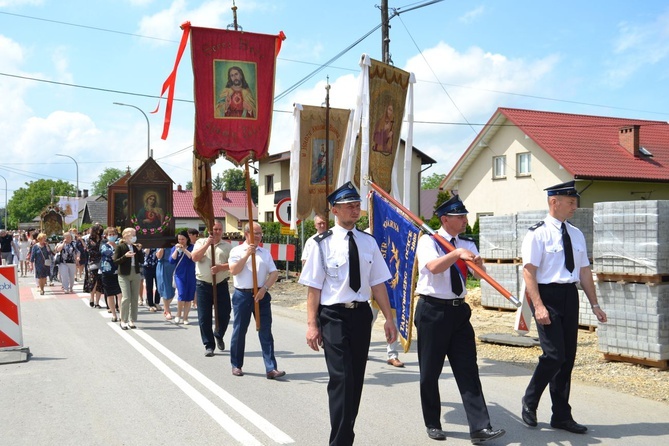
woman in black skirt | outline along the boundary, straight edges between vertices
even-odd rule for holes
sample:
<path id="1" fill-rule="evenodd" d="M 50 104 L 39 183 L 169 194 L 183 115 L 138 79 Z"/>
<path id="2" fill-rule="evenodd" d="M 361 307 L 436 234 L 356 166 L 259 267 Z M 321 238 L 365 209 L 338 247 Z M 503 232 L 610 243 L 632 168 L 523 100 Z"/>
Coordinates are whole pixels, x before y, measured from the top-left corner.
<path id="1" fill-rule="evenodd" d="M 103 241 L 103 227 L 99 224 L 94 224 L 90 229 L 90 234 L 86 244 L 86 250 L 88 254 L 88 259 L 85 272 L 85 278 L 83 291 L 90 294 L 90 306 L 96 308 L 101 308 L 99 303 L 101 295 L 103 291 L 102 278 L 99 271 L 101 258 L 100 248 Z"/>
<path id="2" fill-rule="evenodd" d="M 116 246 L 116 242 L 118 238 L 118 232 L 115 227 L 109 226 L 105 231 L 105 236 L 100 245 L 100 266 L 99 268 L 102 286 L 108 307 L 112 314 L 112 322 L 116 322 L 119 320 L 117 313 L 121 298 L 121 289 L 118 282 L 117 267 L 113 260 L 113 256 Z"/>

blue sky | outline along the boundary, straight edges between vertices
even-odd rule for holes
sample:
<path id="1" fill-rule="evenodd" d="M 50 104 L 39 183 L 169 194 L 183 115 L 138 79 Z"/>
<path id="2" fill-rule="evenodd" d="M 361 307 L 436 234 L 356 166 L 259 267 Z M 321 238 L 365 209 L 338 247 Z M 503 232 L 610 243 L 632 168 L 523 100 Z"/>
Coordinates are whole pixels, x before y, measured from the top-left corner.
<path id="1" fill-rule="evenodd" d="M 143 109 L 149 116 L 153 156 L 178 185 L 191 179 L 193 127 L 192 72 L 188 53 L 182 61 L 177 79 L 176 104 L 169 139 L 160 140 L 163 113 L 149 114 L 156 106 L 162 84 L 172 68 L 180 35 L 179 24 L 187 20 L 195 26 L 224 28 L 232 22 L 231 1 L 108 0 L 104 2 L 69 0 L 0 0 L 0 142 L 0 174 L 8 180 L 8 196 L 28 182 L 42 177 L 76 182 L 76 168 L 70 159 L 55 156 L 56 152 L 74 157 L 79 165 L 79 189 L 89 189 L 105 167 L 137 169 L 146 159 L 147 125 L 139 111 L 112 102 L 128 103 Z M 439 162 L 424 173 L 447 173 L 498 106 L 584 114 L 669 121 L 669 3 L 662 1 L 631 2 L 622 0 L 542 2 L 523 0 L 445 1 L 396 16 L 391 22 L 390 47 L 394 65 L 416 74 L 415 118 L 414 145 Z M 379 0 L 237 0 L 239 24 L 247 31 L 275 34 L 283 30 L 287 37 L 277 62 L 276 94 L 281 93 L 380 23 Z M 379 30 L 275 105 L 270 154 L 289 150 L 292 136 L 292 103 L 315 105 L 324 103 L 326 75 L 331 83 L 330 98 L 332 107 L 354 108 L 361 53 L 381 60 L 381 34 Z M 390 7 L 404 11 L 425 1 L 390 1 Z M 221 160 L 213 168 L 214 175 L 234 166 Z M 14 77 L 17 76 L 88 87 L 78 88 Z M 4 182 L 0 182 L 0 206 L 4 206 Z"/>

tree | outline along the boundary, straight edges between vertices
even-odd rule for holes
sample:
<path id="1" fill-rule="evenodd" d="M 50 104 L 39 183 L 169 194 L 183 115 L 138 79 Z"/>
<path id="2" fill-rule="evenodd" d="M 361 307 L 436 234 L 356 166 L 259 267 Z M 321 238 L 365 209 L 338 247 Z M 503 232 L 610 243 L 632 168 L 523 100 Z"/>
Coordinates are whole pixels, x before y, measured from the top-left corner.
<path id="1" fill-rule="evenodd" d="M 421 189 L 423 190 L 438 189 L 441 183 L 446 176 L 445 174 L 432 173 L 434 174 L 428 176 L 421 179 Z"/>
<path id="2" fill-rule="evenodd" d="M 185 190 L 193 190 L 193 185 L 192 181 L 187 181 L 185 185 Z"/>
<path id="3" fill-rule="evenodd" d="M 244 171 L 240 169 L 229 169 L 224 171 L 222 176 L 223 188 L 220 190 L 233 191 L 246 191 L 246 181 Z M 255 179 L 251 178 L 251 196 L 254 203 L 258 203 L 258 186 Z"/>
<path id="4" fill-rule="evenodd" d="M 45 207 L 51 203 L 51 192 L 53 188 L 53 196 L 74 196 L 76 187 L 68 182 L 61 180 L 56 181 L 54 180 L 41 179 L 24 184 L 28 187 L 17 189 L 7 204 L 8 216 L 8 226 L 16 228 L 19 222 L 30 222 L 43 211 Z"/>
<path id="5" fill-rule="evenodd" d="M 215 178 L 212 181 L 212 190 L 220 191 L 225 190 L 224 188 L 224 184 L 223 179 L 220 174 L 217 174 Z"/>
<path id="6" fill-rule="evenodd" d="M 442 204 L 450 199 L 450 194 L 446 191 L 439 191 L 436 200 L 435 204 L 433 209 L 435 210 Z M 441 227 L 441 223 L 439 218 L 434 214 L 427 223 L 432 229 L 437 230 Z"/>
<path id="7" fill-rule="evenodd" d="M 115 168 L 105 168 L 101 175 L 98 178 L 98 180 L 92 183 L 92 195 L 102 195 L 107 196 L 108 186 L 115 182 L 125 174 L 122 170 Z"/>

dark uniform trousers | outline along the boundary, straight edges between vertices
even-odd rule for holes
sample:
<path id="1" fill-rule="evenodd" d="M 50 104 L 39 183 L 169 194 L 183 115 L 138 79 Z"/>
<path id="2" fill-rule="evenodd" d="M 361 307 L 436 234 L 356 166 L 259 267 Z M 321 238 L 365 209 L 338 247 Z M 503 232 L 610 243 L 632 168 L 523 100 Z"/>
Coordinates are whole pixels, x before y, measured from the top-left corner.
<path id="1" fill-rule="evenodd" d="M 438 380 L 443 368 L 445 357 L 447 356 L 462 399 L 471 433 L 482 429 L 491 428 L 489 416 L 482 390 L 478 369 L 474 330 L 470 322 L 471 308 L 465 303 L 455 306 L 429 302 L 420 297 L 417 304 L 415 318 L 418 337 L 418 356 L 420 372 L 420 390 L 422 411 L 426 428 L 441 428 L 441 403 Z"/>
<path id="2" fill-rule="evenodd" d="M 329 375 L 328 391 L 331 428 L 329 444 L 340 446 L 353 444 L 354 436 L 354 426 L 360 403 L 371 336 L 372 311 L 367 302 L 358 304 L 357 308 L 348 309 L 338 306 L 320 306 L 319 311 L 319 321 L 323 343 L 324 353 Z"/>
<path id="3" fill-rule="evenodd" d="M 547 325 L 537 324 L 540 342 L 543 352 L 525 393 L 524 400 L 529 409 L 536 410 L 543 392 L 548 384 L 552 402 L 552 421 L 557 422 L 572 420 L 571 407 L 568 402 L 570 391 L 571 375 L 576 355 L 578 331 L 578 316 L 579 300 L 577 287 L 573 284 L 539 284 L 539 292 L 543 303 L 549 313 L 551 323 Z M 534 309 L 532 305 L 532 311 L 534 315 Z"/>

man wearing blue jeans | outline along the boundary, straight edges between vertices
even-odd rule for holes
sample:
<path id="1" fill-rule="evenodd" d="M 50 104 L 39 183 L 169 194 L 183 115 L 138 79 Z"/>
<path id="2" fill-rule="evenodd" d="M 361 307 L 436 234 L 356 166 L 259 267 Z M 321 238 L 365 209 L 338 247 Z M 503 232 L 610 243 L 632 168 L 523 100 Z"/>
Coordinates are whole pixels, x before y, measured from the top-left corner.
<path id="1" fill-rule="evenodd" d="M 223 229 L 222 223 L 215 219 L 210 237 L 198 239 L 193 249 L 191 258 L 196 263 L 196 290 L 198 298 L 198 320 L 202 341 L 205 347 L 205 356 L 210 357 L 214 356 L 214 349 L 217 345 L 222 352 L 225 348 L 223 338 L 230 320 L 231 308 L 231 303 L 228 285 L 229 273 L 228 259 L 232 246 L 227 242 L 221 240 Z M 213 295 L 214 290 L 213 285 L 214 277 L 216 284 L 216 303 L 218 318 L 215 330 L 212 329 L 212 306 L 214 302 Z M 212 246 L 215 253 L 212 261 Z"/>
<path id="2" fill-rule="evenodd" d="M 229 258 L 230 272 L 233 276 L 235 290 L 232 298 L 235 314 L 230 352 L 233 376 L 243 376 L 242 368 L 244 360 L 245 344 L 245 339 L 251 315 L 254 311 L 255 302 L 259 303 L 260 330 L 258 334 L 261 346 L 267 380 L 284 376 L 286 372 L 277 370 L 277 364 L 274 352 L 274 342 L 271 330 L 272 319 L 271 308 L 271 298 L 269 290 L 278 278 L 279 274 L 269 251 L 257 246 L 262 237 L 262 228 L 257 222 L 250 226 L 246 224 L 244 229 L 245 243 L 235 247 L 231 250 Z M 252 264 L 252 258 L 255 258 L 257 291 L 254 296 L 254 282 Z M 251 242 L 251 230 L 255 239 Z"/>

